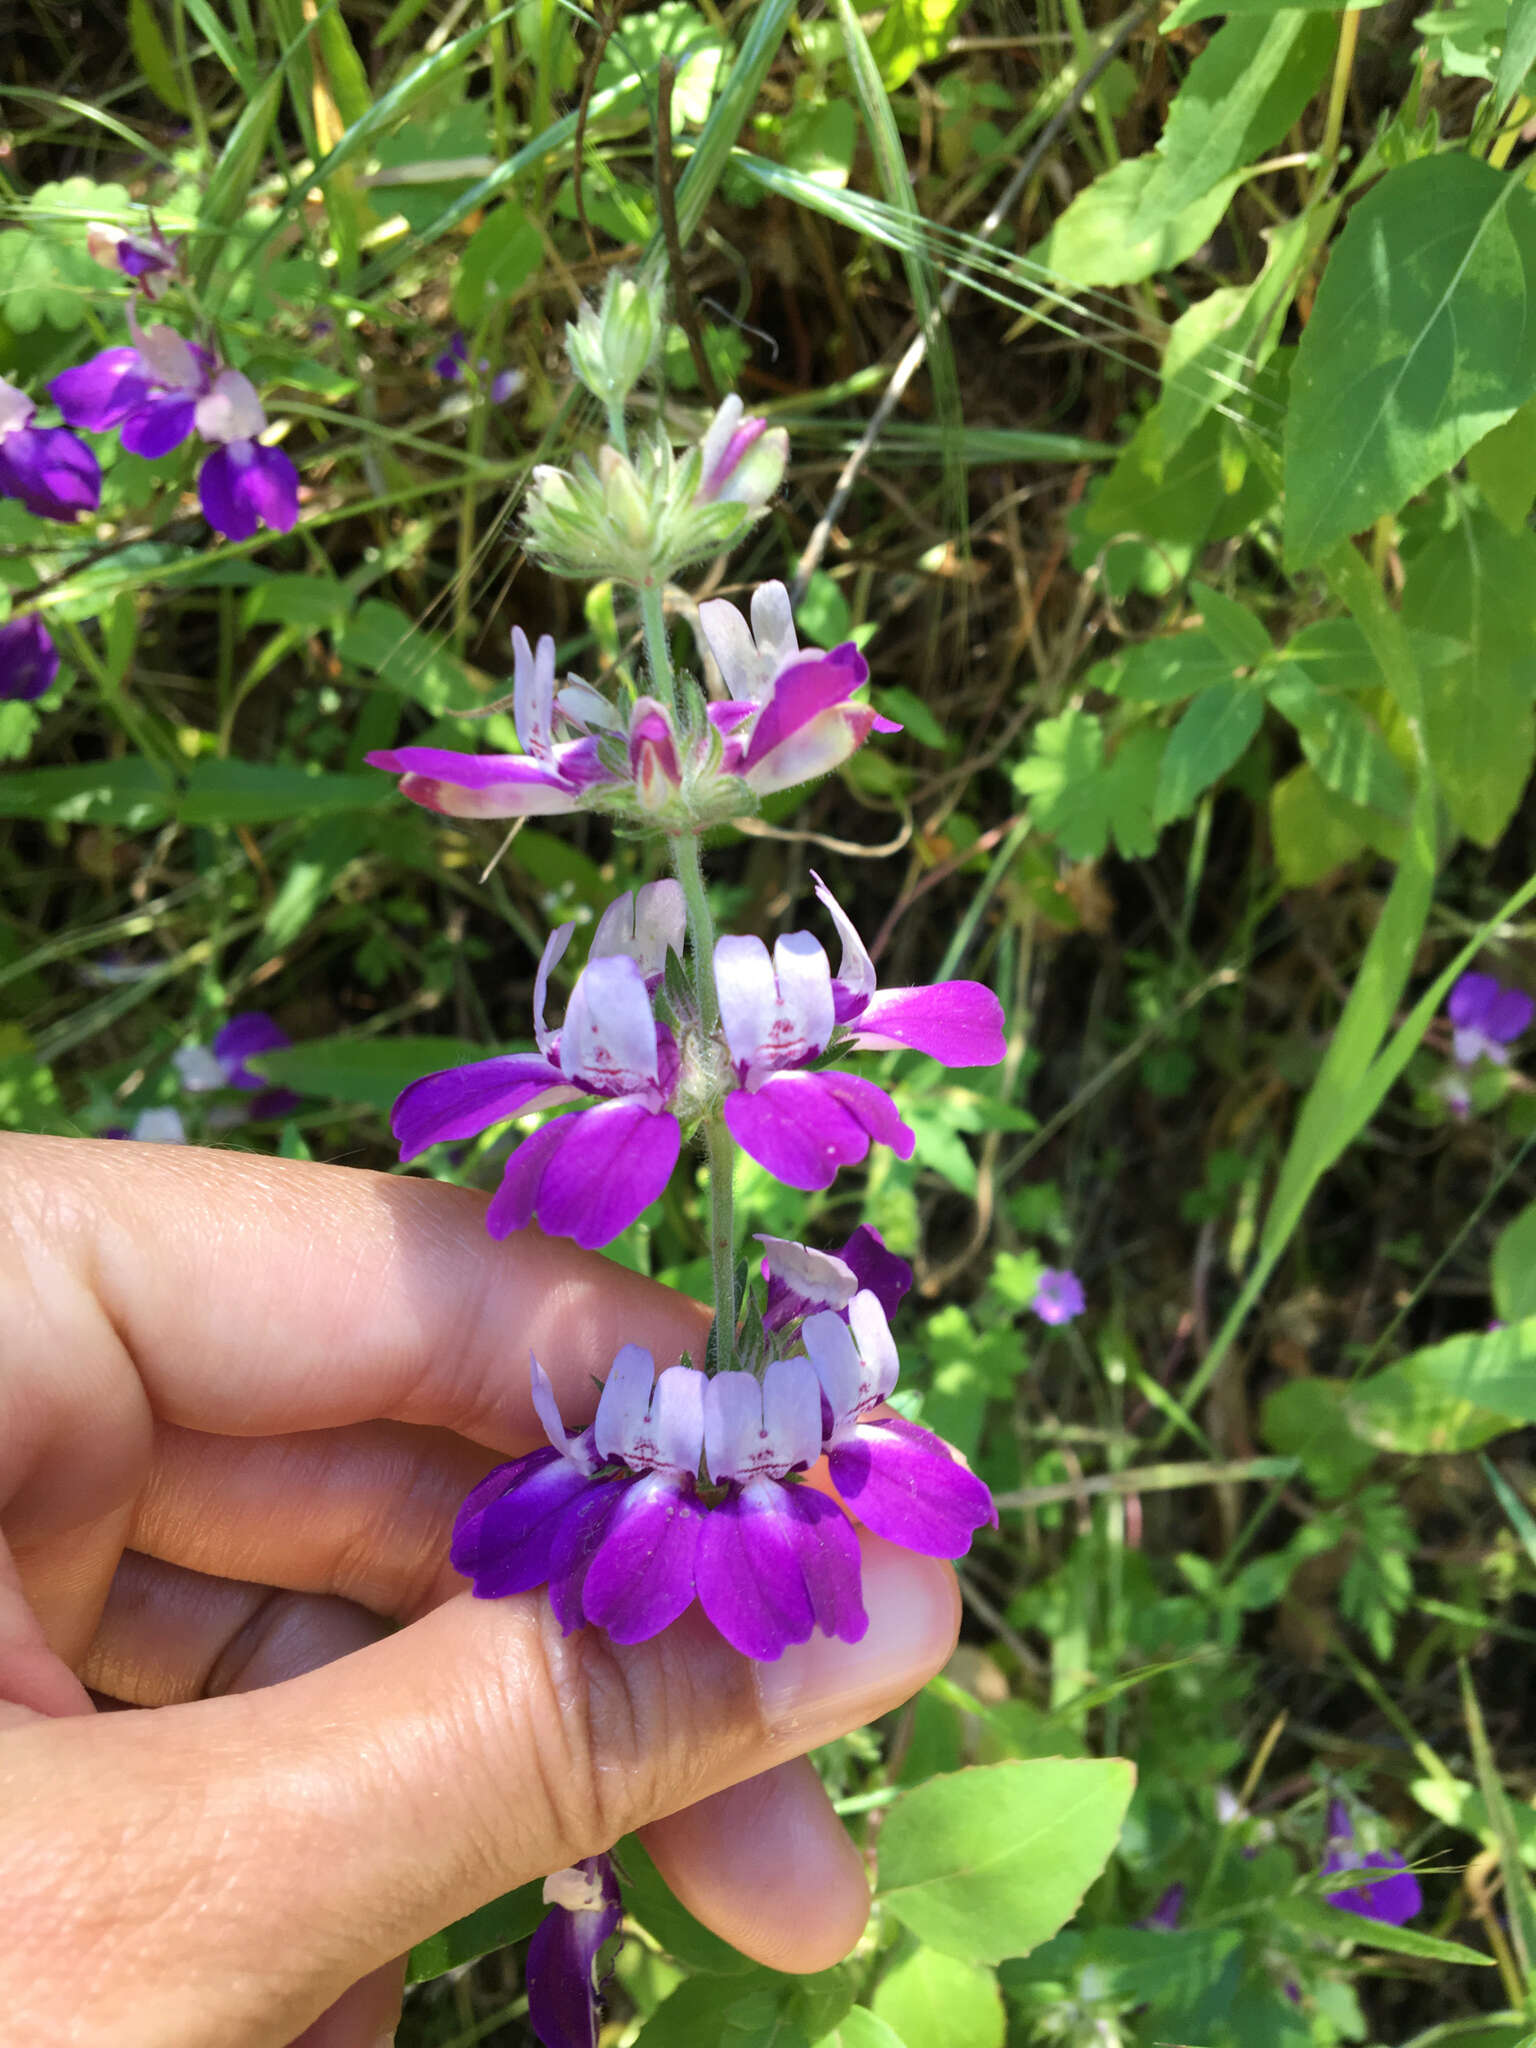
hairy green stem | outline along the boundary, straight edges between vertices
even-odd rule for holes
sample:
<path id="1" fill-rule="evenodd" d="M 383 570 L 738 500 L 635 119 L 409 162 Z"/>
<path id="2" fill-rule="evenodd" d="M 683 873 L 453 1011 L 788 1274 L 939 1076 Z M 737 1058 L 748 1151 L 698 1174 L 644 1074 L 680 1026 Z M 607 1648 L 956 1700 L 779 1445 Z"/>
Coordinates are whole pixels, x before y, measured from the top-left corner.
<path id="1" fill-rule="evenodd" d="M 732 1368 L 736 1317 L 733 1197 L 734 1150 L 723 1120 L 712 1116 L 705 1125 L 710 1197 L 710 1251 L 713 1287 L 715 1367 L 718 1372 Z M 674 872 L 683 892 L 686 909 L 689 957 L 702 1031 L 712 1037 L 718 1030 L 720 1012 L 714 973 L 715 927 L 703 873 L 698 833 L 677 833 L 671 841 Z M 676 692 L 660 589 L 648 586 L 640 591 L 648 663 L 653 689 L 670 714 L 676 715 Z"/>
<path id="2" fill-rule="evenodd" d="M 607 405 L 608 438 L 621 455 L 628 459 L 627 427 L 623 400 L 610 400 Z"/>

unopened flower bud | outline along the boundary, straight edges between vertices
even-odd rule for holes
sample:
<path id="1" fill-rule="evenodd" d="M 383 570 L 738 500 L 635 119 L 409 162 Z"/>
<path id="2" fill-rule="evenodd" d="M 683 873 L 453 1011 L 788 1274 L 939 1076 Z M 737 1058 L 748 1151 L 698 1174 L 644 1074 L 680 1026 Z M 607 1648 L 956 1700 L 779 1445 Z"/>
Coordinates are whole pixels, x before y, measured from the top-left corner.
<path id="1" fill-rule="evenodd" d="M 584 306 L 576 321 L 566 326 L 566 350 L 577 377 L 604 404 L 620 404 L 640 381 L 656 349 L 662 323 L 662 296 L 656 287 L 609 272 L 600 308 Z"/>
<path id="2" fill-rule="evenodd" d="M 648 495 L 633 467 L 611 444 L 603 444 L 598 453 L 597 470 L 602 483 L 605 510 L 614 527 L 635 550 L 645 548 L 653 532 L 654 512 Z"/>
<path id="3" fill-rule="evenodd" d="M 630 768 L 635 794 L 643 810 L 655 815 L 677 796 L 682 780 L 675 734 L 664 707 L 653 697 L 641 697 L 635 701 L 631 716 L 628 739 Z"/>
<path id="4" fill-rule="evenodd" d="M 734 393 L 722 402 L 700 446 L 702 476 L 696 499 L 701 503 L 738 503 L 755 512 L 765 506 L 781 486 L 787 466 L 789 447 L 787 433 L 782 429 L 770 429 L 764 416 L 745 415 L 743 401 Z"/>

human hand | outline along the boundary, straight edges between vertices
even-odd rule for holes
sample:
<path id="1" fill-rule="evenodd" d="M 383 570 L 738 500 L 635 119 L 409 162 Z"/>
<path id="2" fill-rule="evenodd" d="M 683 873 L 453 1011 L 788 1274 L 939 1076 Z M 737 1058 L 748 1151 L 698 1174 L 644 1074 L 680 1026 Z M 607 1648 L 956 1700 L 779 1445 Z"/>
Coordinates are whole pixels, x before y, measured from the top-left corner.
<path id="1" fill-rule="evenodd" d="M 627 1339 L 669 1361 L 703 1340 L 705 1310 L 561 1240 L 487 1238 L 480 1197 L 422 1181 L 189 1149 L 6 1136 L 0 1160 L 0 1888 L 9 1921 L 0 1978 L 0 2040 L 150 2048 L 374 2048 L 398 2014 L 403 1950 L 489 1898 L 607 1847 L 634 1827 L 683 1903 L 745 1953 L 782 1970 L 825 1968 L 857 1940 L 868 1907 L 862 1867 L 801 1753 L 894 1707 L 938 1669 L 953 1646 L 958 1606 L 948 1566 L 863 1537 L 868 1635 L 855 1646 L 816 1637 L 772 1665 L 750 1665 L 692 1616 L 646 1645 L 620 1649 L 592 1629 L 562 1640 L 542 1596 L 475 1602 L 446 1562 L 448 1531 L 461 1497 L 491 1464 L 543 1441 L 529 1401 L 527 1356 L 535 1350 L 573 1421 L 596 1405 L 593 1378 Z"/>

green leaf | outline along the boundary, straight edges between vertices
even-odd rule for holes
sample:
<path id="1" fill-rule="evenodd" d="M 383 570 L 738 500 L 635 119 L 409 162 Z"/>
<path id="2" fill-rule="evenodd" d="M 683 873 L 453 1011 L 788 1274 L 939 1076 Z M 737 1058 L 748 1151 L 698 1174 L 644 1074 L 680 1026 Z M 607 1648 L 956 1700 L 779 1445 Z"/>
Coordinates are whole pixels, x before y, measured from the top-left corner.
<path id="1" fill-rule="evenodd" d="M 1348 1492 L 1375 1461 L 1376 1451 L 1353 1434 L 1346 1409 L 1354 1390 L 1348 1382 L 1309 1376 L 1283 1384 L 1265 1399 L 1261 1413 L 1263 1438 L 1275 1451 L 1297 1456 L 1309 1481 L 1323 1496 L 1336 1498 Z"/>
<path id="2" fill-rule="evenodd" d="M 341 811 L 380 807 L 389 798 L 388 780 L 376 774 L 307 773 L 299 767 L 231 760 L 207 760 L 194 764 L 174 805 L 175 814 L 184 824 L 247 824 L 280 823 L 298 817 L 314 817 Z"/>
<path id="3" fill-rule="evenodd" d="M 1208 689 L 1231 683 L 1234 666 L 1231 656 L 1213 635 L 1199 626 L 1136 644 L 1120 657 L 1111 686 L 1119 696 L 1131 701 L 1151 704 L 1179 702 Z"/>
<path id="4" fill-rule="evenodd" d="M 906 2048 L 904 2044 L 888 2023 L 866 2007 L 854 2006 L 844 2017 L 836 2028 L 816 2043 L 816 2048 Z"/>
<path id="5" fill-rule="evenodd" d="M 1116 164 L 1075 197 L 1042 240 L 1030 249 L 1024 262 L 1043 271 L 1052 282 L 1088 287 L 1133 283 L 1178 266 L 1211 237 L 1242 177 L 1232 176 L 1175 209 L 1163 205 L 1162 161 L 1150 152 Z"/>
<path id="6" fill-rule="evenodd" d="M 1312 766 L 1304 763 L 1272 786 L 1269 804 L 1270 832 L 1278 875 L 1287 887 L 1308 887 L 1358 856 L 1371 843 L 1360 812 L 1328 789 Z"/>
<path id="7" fill-rule="evenodd" d="M 1536 1202 L 1532 1202 L 1502 1231 L 1495 1243 L 1491 1264 L 1491 1286 L 1496 1314 L 1507 1323 L 1536 1315 Z"/>
<path id="8" fill-rule="evenodd" d="M 187 112 L 187 102 L 154 8 L 154 0 L 130 0 L 128 20 L 130 47 L 146 82 L 163 104 L 181 115 Z"/>
<path id="9" fill-rule="evenodd" d="M 1457 642 L 1451 660 L 1421 662 L 1424 738 L 1440 792 L 1457 827 L 1486 848 L 1501 838 L 1520 800 L 1536 756 L 1531 700 L 1536 690 L 1536 535 L 1510 532 L 1488 512 L 1470 511 L 1409 561 L 1402 603 L 1402 617 L 1410 627 Z"/>
<path id="10" fill-rule="evenodd" d="M 1353 1386 L 1345 1407 L 1350 1425 L 1362 1442 L 1407 1455 L 1442 1454 L 1473 1449 L 1514 1428 L 1536 1420 L 1536 1319 L 1529 1316 L 1500 1330 L 1456 1337 L 1424 1349 Z"/>
<path id="11" fill-rule="evenodd" d="M 738 1976 L 753 1972 L 758 1966 L 704 1926 L 673 1896 L 637 1836 L 624 1839 L 617 1853 L 626 1875 L 625 1908 L 654 1939 L 662 1950 L 687 1969 L 717 1976 Z"/>
<path id="12" fill-rule="evenodd" d="M 1395 511 L 1536 393 L 1536 353 L 1529 345 L 1529 304 L 1536 290 L 1536 198 L 1518 180 L 1464 154 L 1444 154 L 1394 169 L 1359 203 L 1333 250 L 1295 361 L 1285 452 L 1285 530 L 1287 561 L 1305 567 L 1381 515 Z"/>
<path id="13" fill-rule="evenodd" d="M 1491 511 L 1513 534 L 1522 532 L 1536 496 L 1536 401 L 1528 401 L 1511 418 L 1476 444 L 1467 456 L 1467 472 Z"/>
<path id="14" fill-rule="evenodd" d="M 1170 107 L 1156 153 L 1160 169 L 1155 191 L 1148 194 L 1149 202 L 1170 216 L 1188 207 L 1288 133 L 1327 74 L 1337 33 L 1331 17 L 1288 7 L 1232 19 L 1215 34 L 1194 61 Z"/>
<path id="15" fill-rule="evenodd" d="M 386 1114 L 403 1089 L 424 1075 L 488 1058 L 486 1047 L 450 1037 L 422 1035 L 391 1038 L 355 1039 L 341 1036 L 313 1040 L 255 1057 L 253 1067 L 271 1082 L 303 1094 L 368 1106 Z"/>
<path id="16" fill-rule="evenodd" d="M 1166 36 L 1178 28 L 1219 14 L 1230 19 L 1239 19 L 1273 14 L 1276 0 L 1179 0 L 1179 4 L 1160 22 L 1160 32 Z M 1291 5 L 1315 12 L 1356 11 L 1382 4 L 1382 0 L 1344 0 L 1341 8 L 1335 0 L 1291 0 Z"/>
<path id="17" fill-rule="evenodd" d="M 372 821 L 351 813 L 324 819 L 309 832 L 295 852 L 263 920 L 260 937 L 263 956 L 284 950 L 306 929 L 344 869 L 372 846 L 375 828 Z"/>
<path id="18" fill-rule="evenodd" d="M 1489 1741 L 1469 1669 L 1461 1664 L 1461 1690 L 1477 1779 L 1497 1847 L 1507 1921 L 1521 1975 L 1528 1983 L 1536 1956 L 1536 1900 L 1521 1856 L 1519 1833 Z"/>
<path id="19" fill-rule="evenodd" d="M 1392 818 L 1403 818 L 1411 801 L 1411 784 L 1377 726 L 1351 697 L 1321 690 L 1304 668 L 1288 661 L 1280 666 L 1268 688 L 1269 703 L 1294 726 L 1307 759 L 1326 788 L 1354 805 L 1374 809 Z"/>
<path id="20" fill-rule="evenodd" d="M 395 605 L 369 598 L 358 607 L 336 639 L 335 652 L 343 663 L 377 675 L 381 681 L 439 716 L 484 702 L 484 692 L 477 687 L 471 671 Z"/>
<path id="21" fill-rule="evenodd" d="M 888 1810 L 880 1837 L 878 1894 L 884 1906 L 931 1947 L 967 1962 L 992 1962 L 1026 1954 L 1067 1922 L 1114 1849 L 1134 1785 L 1134 1768 L 1126 1761 L 1049 1758 L 977 1767 L 932 1779 L 906 1793 Z"/>
<path id="22" fill-rule="evenodd" d="M 1020 793 L 1030 797 L 1032 821 L 1074 860 L 1099 858 L 1113 837 L 1119 852 L 1127 858 L 1148 856 L 1154 849 L 1158 837 L 1153 815 L 1163 737 L 1145 727 L 1129 733 L 1106 764 L 1102 724 L 1096 716 L 1071 707 L 1057 718 L 1043 720 L 1034 732 L 1034 750 L 1014 771 L 1013 780 Z"/>
<path id="23" fill-rule="evenodd" d="M 994 1973 L 929 1949 L 921 1949 L 897 1962 L 878 1984 L 872 2002 L 873 2014 L 895 2032 L 906 2048 L 1003 2048 L 1006 2021 L 1003 2004 Z"/>
<path id="24" fill-rule="evenodd" d="M 302 628 L 306 633 L 340 626 L 352 611 L 354 600 L 345 586 L 333 577 L 311 574 L 287 574 L 274 576 L 252 588 L 241 606 L 242 623 L 247 627 L 270 622 Z"/>
<path id="25" fill-rule="evenodd" d="M 508 200 L 488 213 L 461 253 L 453 289 L 454 316 L 465 329 L 474 330 L 498 303 L 513 296 L 528 279 L 537 274 L 543 259 L 543 239 L 516 201 Z"/>
<path id="26" fill-rule="evenodd" d="M 91 303 L 103 292 L 107 275 L 86 248 L 86 233 L 92 220 L 125 221 L 141 217 L 121 184 L 99 184 L 84 176 L 40 185 L 30 197 L 23 225 L 0 236 L 0 275 L 4 276 L 3 312 L 6 325 L 17 335 L 33 334 L 45 323 L 64 334 L 83 326 Z"/>
<path id="27" fill-rule="evenodd" d="M 405 1982 L 413 1984 L 433 1979 L 486 1953 L 518 1942 L 533 1932 L 545 1913 L 542 1882 L 535 1882 L 512 1891 L 463 1918 L 418 1945 L 410 1952 Z"/>
<path id="28" fill-rule="evenodd" d="M 1457 1965 L 1491 1966 L 1494 1958 L 1468 1946 L 1430 1936 L 1408 1926 L 1392 1926 L 1369 1917 L 1333 1907 L 1320 1898 L 1299 1894 L 1276 1901 L 1274 1911 L 1285 1924 L 1330 1942 L 1345 1940 L 1374 1949 Z"/>
<path id="29" fill-rule="evenodd" d="M 1238 761 L 1258 731 L 1264 714 L 1263 692 L 1245 683 L 1226 683 L 1204 691 L 1186 710 L 1169 738 L 1161 759 L 1153 821 L 1160 827 L 1190 813 L 1199 797 Z"/>
<path id="30" fill-rule="evenodd" d="M 1219 416 L 1209 416 L 1170 458 L 1165 459 L 1156 411 L 1146 417 L 1119 455 L 1111 472 L 1092 486 L 1080 514 L 1068 523 L 1083 536 L 1073 553 L 1074 566 L 1086 568 L 1102 558 L 1107 582 L 1117 595 L 1134 588 L 1159 596 L 1184 579 L 1200 546 L 1215 532 L 1237 532 L 1264 509 L 1271 492 L 1258 468 L 1249 464 L 1235 433 Z M 1145 535 L 1145 545 L 1126 537 Z"/>
<path id="31" fill-rule="evenodd" d="M 1536 58 L 1536 0 L 1511 0 L 1504 25 L 1503 42 L 1494 88 L 1495 111 L 1501 119 L 1510 102 L 1525 84 Z"/>
<path id="32" fill-rule="evenodd" d="M 685 1981 L 660 2004 L 644 2025 L 638 2038 L 642 2048 L 810 2048 L 810 2040 L 794 2008 L 795 1980 L 756 1967 L 745 1980 L 702 1975 Z"/>
<path id="33" fill-rule="evenodd" d="M 931 62 L 947 55 L 952 27 L 963 0 L 889 0 L 877 30 L 870 36 L 870 49 L 888 93 L 897 90 L 920 64 Z"/>
<path id="34" fill-rule="evenodd" d="M 669 0 L 652 12 L 625 15 L 608 45 L 596 77 L 596 90 L 630 85 L 639 80 L 653 81 L 661 57 L 671 55 L 678 64 L 672 106 L 673 132 L 702 123 L 709 113 L 714 84 L 724 53 L 723 38 L 687 0 Z"/>
<path id="35" fill-rule="evenodd" d="M 0 780 L 0 816 L 45 819 L 71 824 L 116 824 L 138 830 L 162 824 L 170 817 L 174 791 L 170 778 L 141 757 L 129 756 L 119 760 L 64 767 L 49 767 L 7 772 Z"/>

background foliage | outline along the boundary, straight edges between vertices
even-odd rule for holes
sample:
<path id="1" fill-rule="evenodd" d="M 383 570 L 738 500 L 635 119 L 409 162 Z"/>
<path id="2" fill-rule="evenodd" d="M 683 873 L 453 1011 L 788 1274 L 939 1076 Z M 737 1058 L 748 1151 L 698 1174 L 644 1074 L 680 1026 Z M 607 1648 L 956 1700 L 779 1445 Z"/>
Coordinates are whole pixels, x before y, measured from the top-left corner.
<path id="1" fill-rule="evenodd" d="M 782 1979 L 729 1952 L 667 1898 L 637 1845 L 624 1849 L 636 1931 L 619 1960 L 613 2036 L 655 2048 L 1370 2041 L 1503 2048 L 1534 2041 L 1530 1677 L 1536 1549 L 1527 1427 L 1536 1422 L 1536 1111 L 1519 1070 L 1479 1069 L 1466 1119 L 1447 1106 L 1445 994 L 1467 966 L 1530 982 L 1536 614 L 1536 201 L 1528 178 L 1534 0 L 1345 9 L 1199 0 L 1110 12 L 1075 0 L 896 0 L 882 9 L 680 0 L 592 17 L 562 0 L 148 0 L 20 10 L 0 167 L 0 373 L 29 389 L 122 335 L 123 288 L 84 248 L 89 221 L 159 222 L 185 247 L 200 315 L 262 392 L 306 485 L 293 536 L 219 543 L 197 517 L 184 462 L 111 452 L 99 519 L 66 530 L 0 502 L 0 586 L 44 610 L 66 668 L 44 701 L 1 704 L 0 1124 L 90 1134 L 178 1103 L 196 1139 L 390 1168 L 387 1107 L 406 1080 L 483 1048 L 523 1045 L 541 933 L 646 878 L 635 846 L 589 821 L 574 834 L 452 826 L 404 806 L 361 757 L 398 741 L 514 746 L 501 694 L 511 624 L 557 635 L 563 664 L 593 677 L 636 659 L 637 621 L 605 590 L 582 602 L 519 557 L 512 514 L 528 471 L 591 431 L 560 358 L 561 327 L 614 261 L 663 263 L 667 193 L 679 233 L 668 413 L 703 417 L 698 361 L 791 429 L 792 483 L 711 593 L 792 578 L 805 638 L 865 646 L 879 703 L 906 731 L 712 848 L 720 914 L 759 929 L 809 921 L 812 863 L 856 911 L 890 981 L 983 975 L 1009 1008 L 1009 1062 L 953 1081 L 888 1062 L 917 1150 L 817 1199 L 809 1236 L 834 1245 L 862 1213 L 918 1264 L 920 1312 L 904 1325 L 904 1399 L 970 1454 L 1004 1501 L 1003 1528 L 965 1563 L 968 1634 L 952 1669 L 896 1720 L 820 1759 L 878 1874 L 879 1909 L 859 1954 L 820 1979 Z M 514 1940 L 537 1915 L 520 1893 L 419 1950 L 403 2042 L 524 2040 Z M 171 1054 L 260 1006 L 296 1041 L 262 1063 L 303 1105 L 278 1123 L 231 1123 L 232 1100 L 185 1099 Z M 1334 1912 L 1318 1874 L 1331 1795 L 1423 1872 L 1426 1912 L 1402 1930 Z M 702 1292 L 696 1193 L 683 1182 L 615 1251 L 676 1285 Z M 1088 1315 L 1048 1333 L 1028 1308 L 1046 1264 L 1082 1274 Z M 749 1228 L 783 1230 L 804 1208 L 748 1167 Z M 484 1185 L 506 1138 L 437 1168 Z M 1173 1883 L 1186 1888 L 1177 1928 L 1141 1924 Z M 448 383 L 432 367 L 459 328 L 469 369 Z"/>

